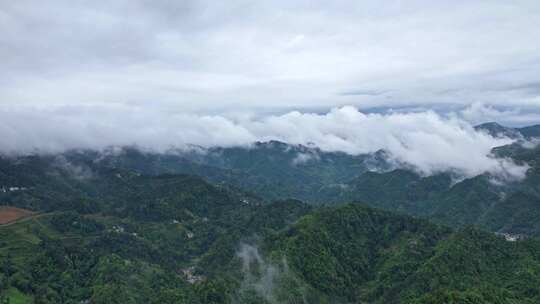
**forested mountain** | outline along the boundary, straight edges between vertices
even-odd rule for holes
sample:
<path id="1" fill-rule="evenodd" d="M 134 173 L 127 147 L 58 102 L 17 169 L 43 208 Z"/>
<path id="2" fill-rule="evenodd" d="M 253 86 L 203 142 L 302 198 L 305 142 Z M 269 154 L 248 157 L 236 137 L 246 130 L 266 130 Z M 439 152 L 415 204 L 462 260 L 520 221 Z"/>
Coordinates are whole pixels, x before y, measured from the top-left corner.
<path id="1" fill-rule="evenodd" d="M 383 151 L 370 155 L 361 155 L 355 156 L 340 152 L 324 152 L 317 148 L 298 145 L 290 145 L 280 142 L 273 141 L 264 143 L 256 143 L 250 147 L 240 147 L 201 149 L 196 147 L 186 150 L 172 150 L 165 154 L 139 150 L 135 147 L 126 147 L 99 152 L 93 151 L 72 151 L 65 154 L 65 158 L 72 164 L 87 166 L 98 166 L 126 169 L 149 175 L 172 173 L 192 174 L 201 176 L 214 183 L 224 183 L 254 192 L 268 199 L 292 198 L 315 202 L 319 200 L 317 191 L 329 185 L 345 182 L 371 169 L 386 169 L 392 167 L 386 161 L 385 155 Z"/>
<path id="2" fill-rule="evenodd" d="M 2 197 L 9 205 L 33 210 L 37 213 L 0 227 L 2 246 L 0 251 L 3 273 L 1 280 L 2 299 L 10 299 L 24 303 L 134 303 L 222 303 L 221 299 L 229 299 L 229 293 L 237 287 L 239 269 L 231 279 L 227 266 L 235 257 L 238 243 L 274 233 L 310 211 L 310 207 L 298 201 L 280 201 L 265 204 L 258 198 L 240 191 L 212 185 L 195 176 L 181 175 L 148 176 L 133 172 L 114 169 L 100 171 L 84 179 L 73 176 L 61 169 L 46 166 L 44 177 L 49 180 L 27 178 L 22 173 L 19 182 L 25 186 L 7 188 Z M 27 161 L 24 166 L 34 165 L 39 168 L 35 162 Z M 48 192 L 42 191 L 51 186 Z"/>
<path id="3" fill-rule="evenodd" d="M 100 214 L 84 215 L 74 212 L 58 212 L 42 215 L 2 228 L 2 294 L 21 303 L 77 303 L 81 302 L 100 303 L 393 303 L 537 303 L 540 295 L 540 243 L 533 239 L 509 243 L 502 237 L 472 229 L 454 232 L 447 228 L 424 221 L 375 210 L 359 205 L 348 205 L 311 211 L 309 207 L 297 201 L 285 201 L 266 205 L 237 208 L 230 215 L 218 220 L 196 217 L 170 221 L 141 219 Z"/>
<path id="4" fill-rule="evenodd" d="M 154 153 L 129 147 L 97 151 L 82 150 L 50 155 L 0 156 L 0 242 L 0 300 L 21 303 L 536 303 L 540 300 L 540 208 L 540 149 L 532 143 L 525 141 L 493 149 L 493 157 L 507 158 L 530 167 L 524 180 L 502 182 L 488 173 L 467 179 L 448 171 L 425 177 L 408 167 L 389 161 L 385 152 L 355 156 L 277 142 L 257 143 L 249 147 L 178 150 L 167 153 Z M 522 138 L 528 138 L 535 128 L 528 128 Z"/>
<path id="5" fill-rule="evenodd" d="M 509 158 L 516 162 L 530 167 L 524 180 L 516 182 L 500 182 L 496 176 L 484 175 L 464 178 L 452 172 L 446 172 L 424 177 L 407 166 L 401 166 L 390 160 L 384 151 L 371 154 L 354 156 L 339 152 L 325 152 L 315 147 L 287 144 L 275 141 L 255 144 L 249 147 L 173 150 L 166 154 L 139 150 L 135 146 L 103 151 L 71 151 L 59 156 L 24 158 L 17 161 L 24 171 L 26 167 L 51 165 L 55 171 L 62 167 L 73 174 L 99 174 L 104 170 L 125 170 L 143 175 L 180 174 L 198 175 L 216 185 L 223 185 L 229 188 L 244 189 L 267 201 L 292 198 L 315 204 L 339 204 L 347 202 L 362 202 L 375 207 L 428 218 L 453 227 L 461 227 L 473 224 L 495 231 L 519 234 L 539 235 L 540 231 L 538 227 L 540 194 L 538 187 L 540 150 L 526 140 L 538 126 L 515 129 L 504 127 L 492 122 L 476 127 L 495 136 L 503 135 L 522 138 L 517 142 L 509 146 L 498 147 L 493 150 L 494 157 Z"/>
<path id="6" fill-rule="evenodd" d="M 419 220 L 371 209 L 356 204 L 337 208 L 322 209 L 304 217 L 276 239 L 277 249 L 272 254 L 276 256 L 284 255 L 297 280 L 318 291 L 322 291 L 331 303 L 525 303 L 534 303 L 539 301 L 540 258 L 539 243 L 536 239 L 512 243 L 494 235 L 469 228 L 457 232 Z"/>
<path id="7" fill-rule="evenodd" d="M 442 174 L 424 177 L 409 171 L 401 170 L 396 170 L 384 173 L 367 172 L 341 187 L 327 189 L 322 197 L 335 198 L 339 201 L 365 202 L 371 206 L 427 218 L 454 227 L 463 227 L 469 225 L 478 225 L 494 231 L 521 234 L 540 235 L 540 212 L 540 193 L 538 188 L 539 182 L 539 168 L 532 167 L 523 181 L 516 183 L 500 184 L 492 180 L 490 176 L 484 175 L 463 180 L 453 184 L 451 175 Z"/>

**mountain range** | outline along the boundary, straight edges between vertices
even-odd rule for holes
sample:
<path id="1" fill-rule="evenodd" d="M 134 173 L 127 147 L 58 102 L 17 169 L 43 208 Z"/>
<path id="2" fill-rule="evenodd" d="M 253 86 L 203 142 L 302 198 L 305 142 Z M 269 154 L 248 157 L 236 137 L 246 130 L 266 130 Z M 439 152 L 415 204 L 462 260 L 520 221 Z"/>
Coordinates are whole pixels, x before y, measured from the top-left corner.
<path id="1" fill-rule="evenodd" d="M 314 146 L 292 145 L 276 141 L 254 143 L 251 147 L 194 148 L 157 153 L 133 147 L 111 148 L 103 151 L 75 150 L 57 154 L 12 155 L 0 157 L 0 218 L 5 217 L 6 224 L 0 225 L 0 302 L 21 303 L 536 303 L 540 302 L 540 149 L 534 145 L 540 126 L 515 129 L 489 123 L 475 128 L 492 136 L 513 137 L 516 143 L 492 149 L 492 158 L 508 158 L 529 168 L 523 180 L 502 181 L 489 173 L 466 178 L 450 171 L 427 176 L 406 165 L 391 161 L 385 151 L 360 155 L 324 151 Z"/>

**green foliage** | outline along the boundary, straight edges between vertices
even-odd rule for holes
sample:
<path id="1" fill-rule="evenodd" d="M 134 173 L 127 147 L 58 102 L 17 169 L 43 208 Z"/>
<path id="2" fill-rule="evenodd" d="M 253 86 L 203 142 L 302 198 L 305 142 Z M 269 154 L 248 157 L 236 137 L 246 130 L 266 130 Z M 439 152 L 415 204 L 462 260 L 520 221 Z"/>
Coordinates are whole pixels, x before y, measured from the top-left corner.
<path id="1" fill-rule="evenodd" d="M 2 304 L 31 304 L 33 303 L 33 299 L 32 297 L 21 292 L 18 289 L 14 288 L 10 288 L 6 290 L 5 290 L 1 293 L 0 298 Z"/>
<path id="2" fill-rule="evenodd" d="M 536 303 L 540 296 L 540 261 L 539 257 L 540 243 L 536 240 L 509 242 L 492 234 L 470 228 L 454 233 L 446 229 L 423 221 L 379 211 L 356 205 L 349 205 L 335 209 L 324 209 L 308 215 L 276 239 L 276 250 L 286 256 L 292 268 L 312 287 L 334 297 L 356 302 L 401 303 L 406 299 L 412 303 L 484 303 L 509 303 L 513 302 Z"/>
<path id="3" fill-rule="evenodd" d="M 324 209 L 305 217 L 285 233 L 286 237 L 279 245 L 285 253 L 291 266 L 298 271 L 311 286 L 328 294 L 353 300 L 365 297 L 368 293 L 365 289 L 370 282 L 381 281 L 391 284 L 399 284 L 402 278 L 417 268 L 420 260 L 429 256 L 433 245 L 450 231 L 423 221 L 402 217 L 356 205 L 348 205 L 337 209 Z M 381 294 L 385 291 L 374 288 L 374 292 Z"/>
<path id="4" fill-rule="evenodd" d="M 119 154 L 104 154 L 88 151 L 70 152 L 60 156 L 27 156 L 14 159 L 0 158 L 0 185 L 25 187 L 22 191 L 0 192 L 2 203 L 35 210 L 37 214 L 15 223 L 0 227 L 0 300 L 10 299 L 11 303 L 153 303 L 431 303 L 540 303 L 540 244 L 535 238 L 510 243 L 492 233 L 465 227 L 472 224 L 494 231 L 540 235 L 540 182 L 538 149 L 525 149 L 519 146 L 504 147 L 493 152 L 532 165 L 525 180 L 514 184 L 498 185 L 487 175 L 455 182 L 449 173 L 425 177 L 408 170 L 396 170 L 383 173 L 366 172 L 369 161 L 384 166 L 383 154 L 355 157 L 339 153 L 325 153 L 317 149 L 271 142 L 258 144 L 251 149 L 238 148 L 212 149 L 207 155 L 183 154 L 159 155 L 126 148 Z M 314 207 L 292 199 L 268 202 L 237 187 L 253 191 L 267 199 L 294 197 L 320 203 L 365 202 L 371 206 L 427 218 L 459 229 L 455 231 L 438 224 L 356 204 L 331 207 Z M 241 243 L 253 244 L 259 251 L 248 272 L 239 253 Z M 178 173 L 198 174 L 210 180 L 211 184 L 198 177 Z"/>
<path id="5" fill-rule="evenodd" d="M 95 233 L 103 229 L 105 227 L 93 219 L 82 216 L 76 212 L 72 211 L 70 212 L 66 212 L 55 214 L 51 219 L 51 223 L 54 228 L 62 233 L 67 233 L 71 232 L 85 234 L 90 234 Z"/>

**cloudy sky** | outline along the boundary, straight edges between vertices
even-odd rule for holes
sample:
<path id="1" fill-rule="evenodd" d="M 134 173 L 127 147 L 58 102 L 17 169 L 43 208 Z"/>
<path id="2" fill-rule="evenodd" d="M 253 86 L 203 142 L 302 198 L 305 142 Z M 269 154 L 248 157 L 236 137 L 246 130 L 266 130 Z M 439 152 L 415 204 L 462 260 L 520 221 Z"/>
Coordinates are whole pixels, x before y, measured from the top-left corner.
<path id="1" fill-rule="evenodd" d="M 414 1 L 316 1 L 202 1 L 121 1 L 0 1 L 0 62 L 0 134 L 4 139 L 0 150 L 61 149 L 65 147 L 134 143 L 161 146 L 184 144 L 242 144 L 255 139 L 274 137 L 301 142 L 314 139 L 302 130 L 287 136 L 268 127 L 257 131 L 254 126 L 298 115 L 329 118 L 332 112 L 369 113 L 384 120 L 394 117 L 414 117 L 417 127 L 434 115 L 449 125 L 472 124 L 494 120 L 513 126 L 540 123 L 540 3 L 536 0 L 492 1 Z M 338 145 L 331 148 L 351 151 L 371 151 L 376 143 L 355 141 L 353 148 Z M 347 140 L 351 137 L 334 135 L 332 128 L 319 131 Z M 386 123 L 368 126 L 386 130 Z M 386 149 L 391 144 L 384 142 L 377 144 Z M 335 121 L 337 129 L 344 127 L 341 121 Z M 330 146 L 326 136 L 321 145 Z M 228 136 L 215 135 L 216 129 Z"/>
<path id="2" fill-rule="evenodd" d="M 539 107 L 540 101 L 540 4 L 537 0 L 496 1 L 370 1 L 237 1 L 127 1 L 33 1 L 0 1 L 0 56 L 2 63 L 0 78 L 1 102 L 9 104 L 106 104 L 117 103 L 199 111 L 224 111 L 254 108 L 271 110 L 283 108 L 327 108 L 338 105 L 355 105 L 361 108 L 400 106 L 444 107 L 482 102 L 500 106 Z"/>

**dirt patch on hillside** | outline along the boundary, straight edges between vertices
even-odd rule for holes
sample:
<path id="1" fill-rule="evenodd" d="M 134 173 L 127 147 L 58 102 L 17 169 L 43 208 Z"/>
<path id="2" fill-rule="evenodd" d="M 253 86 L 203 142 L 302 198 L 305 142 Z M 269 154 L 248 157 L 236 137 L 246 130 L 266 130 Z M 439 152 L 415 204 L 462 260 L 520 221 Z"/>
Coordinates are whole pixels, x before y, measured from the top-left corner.
<path id="1" fill-rule="evenodd" d="M 13 207 L 3 206 L 1 207 L 0 208 L 0 225 L 3 225 L 11 223 L 34 214 L 34 212 L 27 210 Z"/>

